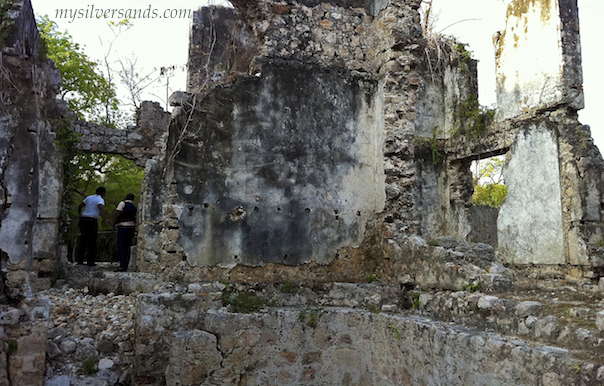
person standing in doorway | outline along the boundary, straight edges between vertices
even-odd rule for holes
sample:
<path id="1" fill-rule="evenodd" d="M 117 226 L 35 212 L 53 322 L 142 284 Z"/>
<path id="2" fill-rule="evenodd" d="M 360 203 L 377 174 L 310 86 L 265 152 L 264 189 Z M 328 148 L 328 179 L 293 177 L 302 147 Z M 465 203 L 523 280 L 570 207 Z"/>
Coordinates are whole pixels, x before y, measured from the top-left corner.
<path id="1" fill-rule="evenodd" d="M 98 187 L 94 195 L 87 196 L 79 206 L 78 209 L 80 216 L 79 226 L 81 235 L 77 260 L 78 264 L 83 264 L 85 256 L 87 261 L 88 266 L 96 266 L 98 222 L 99 215 L 101 215 L 107 224 L 112 225 L 104 208 L 105 203 L 104 198 L 106 194 L 106 187 Z"/>
<path id="2" fill-rule="evenodd" d="M 135 231 L 137 208 L 133 202 L 134 198 L 134 194 L 130 193 L 126 196 L 125 200 L 119 203 L 116 209 L 114 224 L 117 228 L 117 242 L 120 261 L 120 267 L 117 271 L 125 272 L 128 268 L 130 260 L 130 247 L 131 247 Z"/>

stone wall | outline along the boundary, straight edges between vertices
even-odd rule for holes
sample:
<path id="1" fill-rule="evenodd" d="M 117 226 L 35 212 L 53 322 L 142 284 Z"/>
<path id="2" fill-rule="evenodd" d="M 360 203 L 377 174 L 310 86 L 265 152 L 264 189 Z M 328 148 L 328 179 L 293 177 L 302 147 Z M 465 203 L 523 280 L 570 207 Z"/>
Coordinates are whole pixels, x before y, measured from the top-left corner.
<path id="1" fill-rule="evenodd" d="M 275 309 L 260 313 L 244 314 L 230 313 L 220 307 L 220 288 L 196 285 L 185 294 L 171 293 L 142 295 L 138 298 L 136 321 L 136 360 L 133 379 L 135 385 L 231 385 L 276 385 L 357 384 L 377 385 L 425 384 L 436 385 L 495 384 L 538 385 L 596 384 L 596 367 L 582 363 L 576 371 L 578 361 L 568 356 L 567 350 L 551 347 L 532 347 L 518 341 L 511 341 L 493 333 L 481 333 L 420 318 L 372 312 L 349 308 L 311 307 L 304 309 Z M 338 299 L 334 290 L 329 294 Z"/>
<path id="2" fill-rule="evenodd" d="M 86 152 L 113 154 L 117 154 L 134 161 L 143 168 L 148 160 L 159 155 L 164 151 L 167 129 L 171 115 L 164 111 L 158 102 L 143 101 L 140 107 L 137 111 L 136 126 L 128 128 L 124 130 L 108 128 L 97 124 L 84 121 L 74 121 L 73 126 L 74 131 L 82 135 L 79 147 Z"/>
<path id="3" fill-rule="evenodd" d="M 506 153 L 506 166 L 503 173 L 508 189 L 508 196 L 497 214 L 498 253 L 504 262 L 519 264 L 581 265 L 576 274 L 594 278 L 603 263 L 598 248 L 602 236 L 601 208 L 602 176 L 601 172 L 602 158 L 589 135 L 589 128 L 578 123 L 576 110 L 582 108 L 580 49 L 576 1 L 555 2 L 545 1 L 532 2 L 514 1 L 509 4 L 506 31 L 497 36 L 498 96 L 497 122 L 492 122 L 479 131 L 473 130 L 475 120 L 453 122 L 453 131 L 448 131 L 441 140 L 438 133 L 416 153 L 421 176 L 416 191 L 422 222 L 421 233 L 425 235 L 436 234 L 452 235 L 463 241 L 474 232 L 470 197 L 473 190 L 469 165 L 471 161 Z M 443 106 L 458 117 L 469 112 L 459 109 L 460 105 L 440 102 L 436 96 L 455 86 L 444 81 L 438 92 L 434 92 L 435 85 L 426 88 L 422 111 L 431 111 L 430 106 Z M 445 116 L 431 113 L 422 121 L 416 132 L 428 135 L 425 125 L 441 122 L 447 127 Z M 545 52 L 551 54 L 551 59 L 544 63 Z"/>
<path id="4" fill-rule="evenodd" d="M 330 263 L 341 248 L 359 246 L 365 238 L 366 226 L 384 207 L 386 191 L 399 191 L 402 204 L 412 206 L 411 192 L 404 192 L 413 183 L 412 136 L 413 105 L 403 107 L 409 115 L 401 113 L 403 99 L 411 98 L 418 86 L 417 70 L 420 33 L 417 14 L 418 2 L 395 2 L 374 17 L 363 9 L 337 4 L 277 4 L 258 2 L 249 8 L 238 7 L 238 18 L 252 31 L 258 54 L 250 63 L 247 73 L 232 72 L 214 83 L 203 85 L 209 91 L 194 95 L 180 107 L 171 125 L 165 158 L 149 170 L 144 210 L 144 239 L 140 240 L 143 270 L 160 270 L 184 259 L 193 266 L 264 265 L 268 262 L 295 265 L 309 262 Z M 384 215 L 398 222 L 413 224 L 415 219 L 406 213 L 402 222 L 398 204 L 391 204 Z M 389 189 L 384 188 L 383 148 L 384 114 L 388 147 L 386 177 Z M 196 50 L 199 44 L 193 44 L 191 60 L 203 60 Z M 209 31 L 209 26 L 194 26 L 194 30 Z M 213 10 L 214 14 L 229 12 Z"/>

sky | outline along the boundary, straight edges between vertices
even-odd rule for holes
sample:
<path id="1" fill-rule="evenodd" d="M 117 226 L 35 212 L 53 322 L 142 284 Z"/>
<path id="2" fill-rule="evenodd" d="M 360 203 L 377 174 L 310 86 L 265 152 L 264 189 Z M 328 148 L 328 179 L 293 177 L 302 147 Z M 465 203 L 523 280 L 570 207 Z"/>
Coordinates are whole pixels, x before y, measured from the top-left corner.
<path id="1" fill-rule="evenodd" d="M 175 66 L 174 76 L 170 77 L 168 94 L 174 91 L 186 89 L 186 74 L 185 65 L 187 61 L 190 22 L 188 18 L 178 16 L 176 10 L 195 10 L 208 3 L 202 0 L 173 0 L 169 2 L 157 0 L 105 0 L 101 1 L 63 0 L 31 0 L 36 15 L 47 15 L 58 24 L 59 30 L 67 30 L 77 42 L 84 46 L 85 52 L 94 59 L 102 61 L 108 52 L 110 65 L 116 70 L 120 68 L 117 58 L 136 58 L 140 74 L 154 74 L 156 78 L 161 67 Z M 469 44 L 468 48 L 478 61 L 479 100 L 482 105 L 490 106 L 495 103 L 495 64 L 492 34 L 505 28 L 505 17 L 508 0 L 433 0 L 432 14 L 436 19 L 434 31 L 455 36 L 459 41 Z M 599 114 L 599 106 L 604 105 L 604 77 L 600 73 L 599 64 L 604 62 L 604 52 L 600 48 L 599 40 L 604 34 L 604 0 L 578 0 L 580 19 L 585 101 L 585 108 L 579 114 L 580 121 L 590 126 L 596 145 L 603 149 L 604 143 L 604 123 Z M 120 10 L 137 9 L 147 10 L 150 15 L 156 14 L 157 18 L 135 19 L 129 29 L 122 29 L 117 38 L 105 19 L 85 18 L 86 14 L 98 13 L 100 9 L 104 11 L 112 9 Z M 145 99 L 159 101 L 165 106 L 166 94 L 166 81 L 164 77 L 145 90 Z M 57 10 L 81 11 L 74 18 L 57 18 Z M 120 21 L 119 12 L 108 20 Z M 213 5 L 223 0 L 212 0 Z"/>

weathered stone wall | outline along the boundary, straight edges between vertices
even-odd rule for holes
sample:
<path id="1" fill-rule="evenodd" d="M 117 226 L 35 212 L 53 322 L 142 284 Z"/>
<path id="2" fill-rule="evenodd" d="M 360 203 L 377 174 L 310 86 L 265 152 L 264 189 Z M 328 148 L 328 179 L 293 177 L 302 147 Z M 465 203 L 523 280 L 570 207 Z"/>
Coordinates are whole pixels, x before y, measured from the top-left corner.
<path id="1" fill-rule="evenodd" d="M 602 177 L 601 172 L 602 158 L 589 136 L 588 128 L 578 122 L 576 112 L 583 104 L 581 89 L 581 68 L 576 1 L 553 2 L 536 2 L 514 1 L 509 4 L 507 28 L 497 42 L 498 78 L 498 107 L 496 115 L 500 121 L 477 131 L 472 128 L 473 120 L 453 121 L 453 131 L 442 141 L 435 130 L 432 141 L 425 141 L 416 153 L 421 177 L 417 183 L 417 213 L 421 213 L 421 233 L 425 235 L 438 234 L 452 235 L 462 240 L 472 237 L 477 222 L 472 218 L 471 203 L 472 184 L 469 166 L 471 161 L 506 153 L 506 166 L 503 173 L 508 189 L 508 195 L 497 216 L 498 255 L 506 262 L 521 264 L 561 264 L 582 265 L 575 274 L 593 277 L 599 270 L 603 260 L 596 248 L 602 237 L 601 207 Z M 457 117 L 468 113 L 456 103 L 443 102 L 437 98 L 440 89 L 444 95 L 456 84 L 443 81 L 424 87 L 422 111 L 439 111 L 440 105 Z M 427 137 L 426 124 L 447 123 L 445 114 L 428 113 L 428 118 L 419 121 L 418 132 Z M 551 54 L 551 60 L 544 64 L 545 52 Z"/>
<path id="2" fill-rule="evenodd" d="M 413 113 L 412 103 L 404 107 L 403 98 L 411 98 L 419 82 L 416 72 L 419 31 L 416 2 L 395 2 L 374 18 L 363 9 L 331 4 L 304 5 L 298 4 L 278 5 L 260 1 L 248 9 L 239 7 L 239 19 L 248 24 L 254 33 L 259 54 L 250 64 L 251 75 L 230 73 L 228 86 L 210 85 L 211 91 L 193 96 L 183 104 L 172 123 L 165 159 L 149 172 L 146 203 L 144 240 L 140 243 L 144 269 L 157 270 L 185 259 L 192 265 L 206 266 L 261 265 L 271 262 L 293 265 L 311 261 L 330 263 L 340 248 L 360 245 L 365 236 L 365 224 L 383 210 L 385 199 L 382 144 L 384 115 L 387 113 L 388 161 L 393 167 L 386 167 L 387 183 L 403 197 L 413 195 L 406 189 L 413 182 L 413 160 L 409 152 L 413 139 L 413 116 L 403 116 L 402 111 Z M 416 220 L 393 204 L 385 216 L 397 221 L 403 215 L 408 223 Z M 191 58 L 200 61 L 206 56 L 200 55 Z M 411 199 L 402 205 L 413 206 Z M 383 78 L 392 70 L 392 78 Z"/>
<path id="3" fill-rule="evenodd" d="M 160 295 L 144 294 L 138 298 L 135 335 L 137 359 L 134 370 L 134 385 L 196 385 L 200 384 L 269 385 L 361 384 L 382 385 L 423 384 L 439 385 L 494 384 L 532 385 L 537 384 L 596 384 L 596 369 L 592 364 L 590 373 L 576 370 L 578 361 L 568 356 L 568 350 L 550 347 L 532 347 L 517 341 L 511 341 L 492 333 L 480 333 L 419 318 L 343 308 L 276 309 L 254 314 L 236 314 L 220 309 L 220 289 L 196 287 L 184 294 L 166 293 Z"/>
<path id="4" fill-rule="evenodd" d="M 84 121 L 73 121 L 73 128 L 74 132 L 81 134 L 81 140 L 78 145 L 83 151 L 95 153 L 117 154 L 134 161 L 143 168 L 148 160 L 159 155 L 164 151 L 168 125 L 170 118 L 170 113 L 165 112 L 158 102 L 143 101 L 137 112 L 136 126 L 125 129 L 116 129 L 108 128 L 98 124 Z"/>
<path id="5" fill-rule="evenodd" d="M 501 120 L 511 118 L 534 109 L 547 109 L 562 104 L 568 105 L 576 110 L 583 108 L 582 76 L 578 13 L 576 0 L 543 0 L 535 1 L 515 0 L 508 5 L 506 29 L 496 37 L 497 84 L 498 116 Z"/>

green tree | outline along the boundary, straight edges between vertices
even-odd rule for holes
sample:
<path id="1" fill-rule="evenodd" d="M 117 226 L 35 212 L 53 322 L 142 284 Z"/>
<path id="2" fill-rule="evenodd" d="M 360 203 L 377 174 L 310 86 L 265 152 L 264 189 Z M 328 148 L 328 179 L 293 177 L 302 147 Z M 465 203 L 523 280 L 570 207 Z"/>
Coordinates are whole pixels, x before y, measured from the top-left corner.
<path id="1" fill-rule="evenodd" d="M 502 171 L 504 164 L 504 159 L 501 157 L 493 157 L 487 160 L 478 161 L 476 164 L 476 171 L 473 178 L 474 182 L 474 192 L 472 198 L 473 205 L 486 205 L 494 207 L 499 207 L 503 202 L 507 194 L 507 188 L 504 184 Z"/>
<path id="2" fill-rule="evenodd" d="M 72 36 L 67 32 L 59 31 L 56 23 L 50 20 L 47 15 L 39 18 L 37 22 L 40 33 L 43 50 L 47 57 L 53 60 L 61 73 L 62 83 L 60 92 L 61 98 L 67 101 L 69 108 L 77 114 L 78 118 L 102 124 L 106 126 L 115 128 L 123 115 L 119 109 L 119 101 L 116 95 L 115 85 L 108 80 L 99 69 L 99 63 L 89 58 L 78 43 L 74 42 Z"/>

